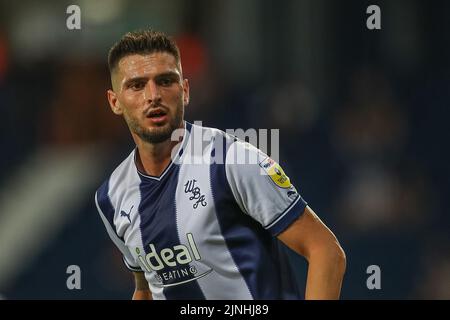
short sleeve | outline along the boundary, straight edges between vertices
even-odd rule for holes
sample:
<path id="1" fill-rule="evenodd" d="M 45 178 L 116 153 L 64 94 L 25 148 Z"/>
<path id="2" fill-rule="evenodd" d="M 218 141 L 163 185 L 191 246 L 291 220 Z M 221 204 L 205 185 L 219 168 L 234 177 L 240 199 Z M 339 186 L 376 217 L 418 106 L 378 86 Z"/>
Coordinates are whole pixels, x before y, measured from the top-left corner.
<path id="1" fill-rule="evenodd" d="M 135 263 L 135 260 L 129 250 L 126 246 L 123 240 L 118 236 L 113 227 L 114 226 L 112 217 L 114 216 L 114 209 L 110 203 L 108 198 L 101 194 L 101 190 L 96 192 L 95 197 L 96 206 L 102 220 L 106 228 L 108 234 L 111 239 L 123 255 L 123 261 L 126 267 L 131 271 L 140 272 L 142 270 L 139 265 Z M 110 219 L 107 218 L 110 217 Z"/>
<path id="2" fill-rule="evenodd" d="M 307 204 L 300 195 L 292 183 L 279 164 L 251 144 L 238 140 L 229 146 L 226 156 L 226 164 L 225 164 L 227 179 L 235 199 L 242 210 L 258 222 L 273 235 L 276 236 L 284 230 L 303 213 Z"/>

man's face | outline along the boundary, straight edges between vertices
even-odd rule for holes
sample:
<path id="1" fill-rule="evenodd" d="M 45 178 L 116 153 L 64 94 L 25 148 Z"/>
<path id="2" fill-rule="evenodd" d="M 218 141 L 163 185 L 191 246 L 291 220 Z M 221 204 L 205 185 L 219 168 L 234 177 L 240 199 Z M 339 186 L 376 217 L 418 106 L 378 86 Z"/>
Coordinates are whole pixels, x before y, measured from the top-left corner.
<path id="1" fill-rule="evenodd" d="M 184 108 L 189 102 L 189 88 L 187 79 L 182 80 L 181 68 L 172 54 L 164 52 L 156 52 L 151 54 L 141 55 L 137 54 L 126 56 L 119 61 L 118 65 L 111 75 L 112 79 L 113 90 L 108 90 L 108 99 L 113 112 L 119 115 L 123 115 L 132 133 L 144 141 L 153 144 L 163 142 L 170 138 L 173 131 L 181 127 L 184 115 Z"/>

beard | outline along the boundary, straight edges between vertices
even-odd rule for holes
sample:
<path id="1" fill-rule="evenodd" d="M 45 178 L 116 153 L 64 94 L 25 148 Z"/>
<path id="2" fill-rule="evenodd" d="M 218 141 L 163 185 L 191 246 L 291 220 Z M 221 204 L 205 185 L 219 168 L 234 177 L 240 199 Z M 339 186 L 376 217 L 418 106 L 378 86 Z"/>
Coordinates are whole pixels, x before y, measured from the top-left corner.
<path id="1" fill-rule="evenodd" d="M 137 135 L 144 141 L 151 144 L 156 144 L 161 143 L 171 138 L 173 131 L 181 127 L 182 122 L 183 118 L 183 105 L 176 108 L 173 118 L 168 111 L 167 113 L 169 120 L 166 124 L 156 127 L 151 128 L 147 128 L 141 125 L 140 124 L 137 118 L 131 116 L 124 113 L 124 118 L 127 123 L 130 130 Z"/>

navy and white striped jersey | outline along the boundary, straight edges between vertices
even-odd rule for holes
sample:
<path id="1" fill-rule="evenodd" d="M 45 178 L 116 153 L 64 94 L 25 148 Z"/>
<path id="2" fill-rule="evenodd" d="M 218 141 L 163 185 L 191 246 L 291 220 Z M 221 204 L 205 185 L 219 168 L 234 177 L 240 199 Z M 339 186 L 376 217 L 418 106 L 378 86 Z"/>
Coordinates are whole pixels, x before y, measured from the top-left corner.
<path id="1" fill-rule="evenodd" d="M 96 192 L 95 198 L 98 210 L 110 237 L 122 253 L 125 264 L 131 270 L 144 272 L 154 299 L 297 299 L 301 297 L 286 254 L 276 236 L 285 229 L 304 212 L 306 204 L 277 163 L 255 147 L 217 129 L 198 126 L 185 122 L 184 138 L 177 148 L 171 163 L 159 177 L 148 176 L 140 172 L 135 165 L 135 150 L 120 164 Z M 247 157 L 245 161 L 238 160 L 243 154 Z M 202 142 L 198 148 L 199 136 Z"/>

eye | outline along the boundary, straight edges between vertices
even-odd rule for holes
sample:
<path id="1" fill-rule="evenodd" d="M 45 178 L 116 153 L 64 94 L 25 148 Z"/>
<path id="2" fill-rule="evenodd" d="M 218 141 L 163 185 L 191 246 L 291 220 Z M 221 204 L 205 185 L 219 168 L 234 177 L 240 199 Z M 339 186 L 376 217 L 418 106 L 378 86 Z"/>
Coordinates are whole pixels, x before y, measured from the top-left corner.
<path id="1" fill-rule="evenodd" d="M 158 84 L 162 86 L 168 86 L 173 85 L 171 84 L 175 81 L 172 78 L 168 77 L 163 77 L 158 80 Z"/>
<path id="2" fill-rule="evenodd" d="M 130 84 L 129 88 L 131 88 L 133 90 L 137 91 L 143 89 L 145 87 L 145 83 L 141 81 L 142 82 L 135 82 L 131 84 Z"/>

